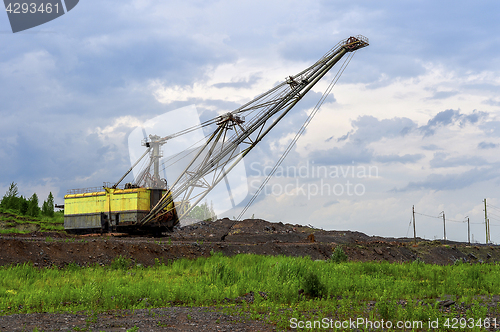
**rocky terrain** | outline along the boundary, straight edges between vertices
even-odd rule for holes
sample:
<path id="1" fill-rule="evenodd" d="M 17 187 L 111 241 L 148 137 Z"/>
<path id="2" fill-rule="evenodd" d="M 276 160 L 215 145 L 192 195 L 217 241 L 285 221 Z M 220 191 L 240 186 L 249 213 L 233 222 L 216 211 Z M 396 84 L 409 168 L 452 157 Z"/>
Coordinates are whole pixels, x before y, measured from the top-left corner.
<path id="1" fill-rule="evenodd" d="M 0 237 L 0 265 L 19 264 L 31 262 L 36 266 L 64 266 L 72 262 L 81 266 L 93 264 L 107 265 L 119 255 L 132 259 L 135 263 L 147 266 L 154 264 L 155 259 L 166 261 L 182 258 L 194 258 L 202 256 L 209 256 L 211 251 L 220 252 L 228 256 L 243 253 L 270 255 L 309 256 L 313 259 L 328 259 L 335 248 L 340 245 L 351 261 L 374 261 L 407 262 L 418 259 L 427 263 L 440 264 L 452 264 L 458 259 L 471 263 L 492 262 L 500 261 L 500 248 L 492 245 L 469 245 L 465 243 L 433 241 L 418 239 L 416 243 L 412 239 L 371 237 L 359 232 L 345 231 L 327 231 L 305 226 L 269 222 L 257 219 L 238 221 L 223 219 L 212 222 L 205 222 L 178 228 L 162 237 L 130 237 L 123 234 L 113 234 L 78 236 L 68 235 L 63 232 L 53 232 L 4 235 Z"/>
<path id="2" fill-rule="evenodd" d="M 72 263 L 82 266 L 97 264 L 108 265 L 118 256 L 130 258 L 134 263 L 148 266 L 158 262 L 185 258 L 192 259 L 203 256 L 208 256 L 213 252 L 221 252 L 228 256 L 245 253 L 268 255 L 306 256 L 316 260 L 327 260 L 337 246 L 341 246 L 351 261 L 374 261 L 407 262 L 418 260 L 434 264 L 452 264 L 458 260 L 473 264 L 500 261 L 500 247 L 487 245 L 469 245 L 465 243 L 430 241 L 420 239 L 396 238 L 371 237 L 359 232 L 345 231 L 327 231 L 306 226 L 269 222 L 257 219 L 238 221 L 223 219 L 211 222 L 204 222 L 177 228 L 161 237 L 134 237 L 118 234 L 75 236 L 60 232 L 34 232 L 26 234 L 9 234 L 0 237 L 0 266 L 32 262 L 36 267 L 63 266 Z M 124 331 L 136 327 L 142 331 L 272 331 L 273 327 L 260 323 L 218 313 L 215 309 L 174 307 L 153 310 L 164 317 L 164 325 L 158 327 L 156 320 L 150 319 L 151 311 L 124 311 L 117 313 L 91 315 L 87 313 L 75 314 L 37 314 L 0 316 L 0 331 L 32 331 L 34 326 L 45 331 L 93 330 L 100 331 Z"/>

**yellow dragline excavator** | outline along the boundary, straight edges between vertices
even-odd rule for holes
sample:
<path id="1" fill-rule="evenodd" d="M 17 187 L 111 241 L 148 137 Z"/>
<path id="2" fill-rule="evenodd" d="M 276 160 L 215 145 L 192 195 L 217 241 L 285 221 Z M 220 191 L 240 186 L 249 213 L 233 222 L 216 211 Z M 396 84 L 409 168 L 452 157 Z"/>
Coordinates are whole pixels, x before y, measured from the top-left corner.
<path id="1" fill-rule="evenodd" d="M 146 150 L 136 163 L 114 184 L 105 184 L 102 188 L 72 189 L 65 197 L 64 214 L 64 226 L 66 231 L 76 233 L 117 231 L 126 233 L 151 232 L 157 233 L 172 230 L 182 217 L 186 216 L 233 169 L 328 72 L 346 55 L 338 75 L 342 73 L 355 51 L 369 45 L 367 37 L 357 35 L 341 41 L 310 67 L 293 76 L 289 76 L 286 80 L 237 109 L 195 126 L 164 137 L 150 135 L 143 143 Z M 162 155 L 161 148 L 167 141 L 191 132 L 201 129 L 209 133 L 204 144 L 185 155 L 189 157 L 187 165 L 174 182 L 168 184 L 160 177 L 159 167 Z M 119 186 L 123 180 L 142 159 L 147 165 L 132 182 Z"/>

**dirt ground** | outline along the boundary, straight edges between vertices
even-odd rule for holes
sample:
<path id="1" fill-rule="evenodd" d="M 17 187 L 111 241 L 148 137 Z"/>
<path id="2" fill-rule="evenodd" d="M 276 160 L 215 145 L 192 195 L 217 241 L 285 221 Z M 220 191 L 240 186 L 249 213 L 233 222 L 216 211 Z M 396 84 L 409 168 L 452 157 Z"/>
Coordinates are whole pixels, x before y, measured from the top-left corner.
<path id="1" fill-rule="evenodd" d="M 410 262 L 418 259 L 433 264 L 452 264 L 457 260 L 471 263 L 500 262 L 500 250 L 499 246 L 469 245 L 464 243 L 418 240 L 416 245 L 412 239 L 371 237 L 359 232 L 343 231 L 327 231 L 304 226 L 270 222 L 256 219 L 240 221 L 223 219 L 212 222 L 205 222 L 178 228 L 160 238 L 146 237 L 121 237 L 120 234 L 91 236 L 75 236 L 62 233 L 42 233 L 36 232 L 20 235 L 5 235 L 0 237 L 0 265 L 20 264 L 30 262 L 39 267 L 54 266 L 63 267 L 68 264 L 73 263 L 83 266 L 95 264 L 106 265 L 120 255 L 145 266 L 153 265 L 157 259 L 164 262 L 181 258 L 194 258 L 210 255 L 210 251 L 219 252 L 229 256 L 244 253 L 267 255 L 307 256 L 317 260 L 329 259 L 335 247 L 340 245 L 351 261 L 373 261 Z M 156 315 L 139 311 L 92 315 L 74 314 L 40 314 L 0 316 L 0 331 L 32 331 L 34 326 L 45 331 L 59 331 L 74 330 L 74 327 L 100 331 L 124 331 L 136 326 L 142 331 L 269 331 L 274 329 L 259 322 L 252 322 L 210 311 L 205 308 L 187 308 L 175 307 L 158 309 Z"/>
<path id="2" fill-rule="evenodd" d="M 30 262 L 39 267 L 54 266 L 63 267 L 71 262 L 82 266 L 94 264 L 107 265 L 116 257 L 121 255 L 145 266 L 153 265 L 156 259 L 164 262 L 181 258 L 194 258 L 202 256 L 209 256 L 211 251 L 220 252 L 228 256 L 244 253 L 267 255 L 309 256 L 313 259 L 328 259 L 336 247 L 340 245 L 351 261 L 374 261 L 407 262 L 418 259 L 427 263 L 440 264 L 452 264 L 458 259 L 471 263 L 492 262 L 500 261 L 500 247 L 491 245 L 469 245 L 465 243 L 418 240 L 416 245 L 412 239 L 371 237 L 359 232 L 345 231 L 327 231 L 304 226 L 269 222 L 262 220 L 233 221 L 228 219 L 222 219 L 212 222 L 203 222 L 193 225 L 178 228 L 162 237 L 123 237 L 119 234 L 77 236 L 54 232 L 5 235 L 0 237 L 0 265 L 19 264 Z"/>
<path id="3" fill-rule="evenodd" d="M 143 309 L 132 312 L 128 310 L 115 311 L 110 313 L 88 314 L 82 313 L 78 314 L 50 314 L 46 313 L 26 314 L 19 314 L 8 316 L 0 316 L 0 331 L 13 332 L 24 331 L 128 331 L 187 331 L 191 332 L 210 331 L 261 332 L 274 331 L 273 327 L 257 321 L 252 321 L 239 317 L 217 312 L 215 308 L 183 307 L 171 307 L 169 308 Z"/>

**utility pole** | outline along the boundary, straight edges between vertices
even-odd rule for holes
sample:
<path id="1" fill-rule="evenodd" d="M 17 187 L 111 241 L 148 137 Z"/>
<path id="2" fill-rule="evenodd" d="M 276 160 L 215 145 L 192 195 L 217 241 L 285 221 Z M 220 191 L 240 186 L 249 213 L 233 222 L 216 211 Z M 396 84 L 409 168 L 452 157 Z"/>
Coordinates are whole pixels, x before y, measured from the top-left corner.
<path id="1" fill-rule="evenodd" d="M 488 243 L 491 243 L 491 237 L 490 226 L 489 217 L 488 219 Z"/>
<path id="2" fill-rule="evenodd" d="M 484 204 L 485 220 L 486 236 L 486 245 L 488 242 L 489 235 L 488 228 L 488 223 L 487 212 L 487 208 L 486 197 L 484 200 Z"/>
<path id="3" fill-rule="evenodd" d="M 413 225 L 414 237 L 414 241 L 416 245 L 416 234 L 415 219 L 415 213 L 414 204 L 412 208 L 413 220 Z"/>
<path id="4" fill-rule="evenodd" d="M 470 246 L 471 241 L 470 243 L 470 221 L 469 217 L 467 217 L 468 229 L 468 243 Z"/>
<path id="5" fill-rule="evenodd" d="M 443 210 L 442 212 L 443 217 L 443 221 L 444 237 L 444 243 L 446 243 L 446 234 L 445 219 L 445 214 Z"/>

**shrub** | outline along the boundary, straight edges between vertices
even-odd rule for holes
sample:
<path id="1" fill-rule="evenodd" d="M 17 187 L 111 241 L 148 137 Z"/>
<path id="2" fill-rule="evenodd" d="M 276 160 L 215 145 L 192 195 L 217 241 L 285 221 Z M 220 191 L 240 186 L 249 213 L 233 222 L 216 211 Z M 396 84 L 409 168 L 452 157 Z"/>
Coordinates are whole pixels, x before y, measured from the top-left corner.
<path id="1" fill-rule="evenodd" d="M 131 265 L 132 263 L 130 259 L 119 255 L 113 260 L 110 266 L 111 269 L 118 270 L 124 270 L 128 269 Z"/>
<path id="2" fill-rule="evenodd" d="M 303 284 L 304 293 L 309 295 L 313 297 L 320 297 L 326 294 L 326 286 L 322 283 L 317 274 L 311 271 L 310 271 L 305 275 L 304 279 Z"/>
<path id="3" fill-rule="evenodd" d="M 348 257 L 340 246 L 337 246 L 332 254 L 330 258 L 330 261 L 336 263 L 346 262 L 348 259 Z"/>
<path id="4" fill-rule="evenodd" d="M 383 319 L 388 320 L 394 318 L 396 311 L 396 307 L 395 302 L 391 300 L 386 291 L 384 291 L 383 295 L 380 297 L 375 306 L 379 314 Z"/>

